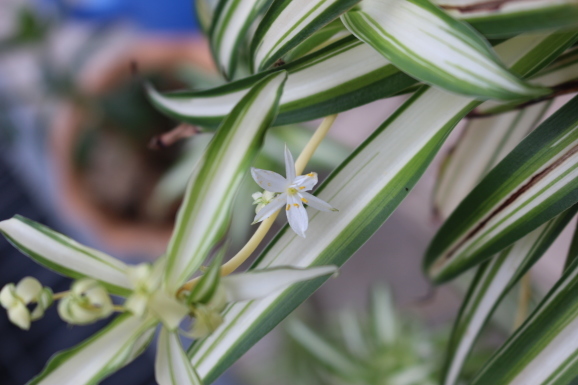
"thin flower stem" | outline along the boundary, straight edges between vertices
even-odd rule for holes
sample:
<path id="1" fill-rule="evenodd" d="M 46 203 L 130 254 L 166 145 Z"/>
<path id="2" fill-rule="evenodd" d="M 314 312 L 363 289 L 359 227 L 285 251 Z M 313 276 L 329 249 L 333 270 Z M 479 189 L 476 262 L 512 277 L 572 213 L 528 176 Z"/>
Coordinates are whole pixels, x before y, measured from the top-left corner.
<path id="1" fill-rule="evenodd" d="M 514 330 L 518 329 L 521 324 L 526 320 L 528 313 L 529 308 L 529 304 L 531 297 L 531 281 L 530 274 L 529 272 L 521 278 L 521 283 L 518 303 L 518 307 L 514 322 Z"/>
<path id="2" fill-rule="evenodd" d="M 263 221 L 249 240 L 241 250 L 226 263 L 221 268 L 221 276 L 229 275 L 242 265 L 252 254 L 262 241 L 272 226 L 280 211 L 280 210 Z M 332 126 L 338 114 L 336 114 L 325 117 L 324 119 L 300 154 L 295 163 L 296 174 L 301 175 L 316 150 Z M 179 291 L 190 290 L 195 286 L 199 278 L 198 277 L 186 283 Z"/>
<path id="3" fill-rule="evenodd" d="M 58 300 L 64 297 L 70 293 L 70 291 L 63 291 L 65 292 L 61 292 L 53 294 L 52 299 L 54 300 Z"/>

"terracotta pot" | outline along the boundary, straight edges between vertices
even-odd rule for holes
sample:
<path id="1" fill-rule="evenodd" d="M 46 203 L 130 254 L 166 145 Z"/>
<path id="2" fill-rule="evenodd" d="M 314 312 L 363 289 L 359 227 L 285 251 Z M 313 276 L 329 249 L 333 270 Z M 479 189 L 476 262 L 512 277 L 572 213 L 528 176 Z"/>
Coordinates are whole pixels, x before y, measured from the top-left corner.
<path id="1" fill-rule="evenodd" d="M 158 221 L 153 219 L 141 221 L 129 220 L 114 212 L 114 208 L 94 201 L 95 185 L 75 166 L 73 158 L 74 151 L 88 117 L 86 108 L 72 101 L 65 101 L 57 112 L 50 131 L 50 153 L 55 169 L 57 181 L 60 190 L 57 205 L 66 219 L 95 235 L 98 240 L 104 243 L 104 248 L 119 255 L 152 258 L 159 256 L 164 252 L 172 230 L 172 220 Z M 152 72 L 170 72 L 178 65 L 188 63 L 206 70 L 214 70 L 214 65 L 206 42 L 199 39 L 177 41 L 147 40 L 135 44 L 122 55 L 112 58 L 106 64 L 84 69 L 79 82 L 80 93 L 88 98 L 97 98 L 110 92 L 133 76 L 130 63 L 137 62 L 139 73 L 146 74 Z M 106 179 L 104 185 L 98 185 L 105 195 L 111 190 L 144 189 L 143 194 L 147 195 L 160 175 L 140 171 L 130 150 L 115 152 L 114 158 L 103 161 L 110 170 L 110 165 L 119 164 L 119 174 Z"/>

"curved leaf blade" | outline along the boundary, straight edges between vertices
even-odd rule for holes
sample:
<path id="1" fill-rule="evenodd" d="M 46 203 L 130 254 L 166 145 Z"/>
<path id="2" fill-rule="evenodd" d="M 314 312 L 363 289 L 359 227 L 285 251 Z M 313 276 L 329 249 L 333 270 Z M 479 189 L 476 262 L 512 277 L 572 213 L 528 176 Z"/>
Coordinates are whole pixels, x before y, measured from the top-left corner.
<path id="1" fill-rule="evenodd" d="M 550 246 L 570 221 L 576 214 L 578 207 L 574 207 L 538 228 L 479 267 L 466 296 L 454 325 L 451 338 L 447 348 L 445 363 L 442 375 L 444 385 L 453 385 L 457 383 L 460 372 L 472 348 L 482 329 L 504 297 L 525 274 Z"/>
<path id="2" fill-rule="evenodd" d="M 456 2 L 445 0 L 434 0 L 436 4 L 453 16 L 467 22 L 487 37 L 492 38 L 502 38 L 511 37 L 519 34 L 543 30 L 550 30 L 566 28 L 574 28 L 578 26 L 578 1 L 574 0 L 508 0 L 497 3 L 491 0 L 480 1 L 476 0 L 463 0 Z"/>
<path id="3" fill-rule="evenodd" d="M 484 39 L 468 26 L 452 18 L 426 0 L 365 0 L 357 7 L 342 16 L 345 25 L 353 34 L 373 47 L 399 68 L 410 75 L 424 82 L 438 86 L 452 92 L 483 99 L 509 100 L 546 94 L 549 90 L 525 83 L 506 69 Z"/>
<path id="4" fill-rule="evenodd" d="M 99 383 L 102 379 L 129 363 L 141 353 L 151 341 L 157 321 L 149 319 L 141 319 L 128 314 L 124 314 L 117 317 L 113 322 L 97 333 L 77 346 L 59 353 L 48 362 L 43 372 L 31 380 L 27 385 L 95 384 Z"/>
<path id="5" fill-rule="evenodd" d="M 253 72 L 259 72 L 268 68 L 289 51 L 313 33 L 335 19 L 341 14 L 361 0 L 275 0 L 264 17 L 256 31 L 251 44 L 251 52 Z"/>
<path id="6" fill-rule="evenodd" d="M 319 197 L 336 206 L 340 211 L 338 215 L 330 217 L 325 213 L 312 213 L 308 238 L 297 240 L 287 228 L 281 231 L 255 263 L 253 269 L 290 264 L 302 267 L 329 264 L 342 265 L 387 218 L 416 182 L 439 148 L 446 136 L 462 117 L 479 102 L 434 89 L 423 88 L 415 94 L 331 175 L 317 192 Z M 205 340 L 195 342 L 189 353 L 203 380 L 210 382 L 318 288 L 324 281 L 320 279 L 297 285 L 262 300 L 230 306 L 224 315 L 225 323 Z M 511 55 L 510 51 L 504 52 L 505 60 L 515 67 L 521 61 L 531 64 L 538 62 L 547 65 L 543 58 L 548 56 L 550 50 L 558 49 L 557 45 L 534 42 L 526 46 L 527 51 Z M 543 36 L 543 42 L 547 41 L 549 36 Z"/>
<path id="7" fill-rule="evenodd" d="M 437 215 L 445 220 L 457 206 L 488 172 L 514 148 L 539 122 L 550 105 L 548 101 L 527 108 L 521 111 L 514 111 L 500 115 L 473 119 L 469 121 L 456 144 L 450 151 L 442 163 L 443 167 L 439 174 L 434 195 L 434 209 Z"/>
<path id="8" fill-rule="evenodd" d="M 234 76 L 238 59 L 239 49 L 248 30 L 258 14 L 269 5 L 270 0 L 221 0 L 215 13 L 211 29 L 209 33 L 213 56 L 220 70 L 227 79 L 232 79 Z"/>
<path id="9" fill-rule="evenodd" d="M 155 366 L 155 376 L 156 380 L 159 385 L 203 385 L 201 381 L 182 347 L 178 333 L 169 331 L 163 327 L 160 332 L 159 336 Z"/>
<path id="10" fill-rule="evenodd" d="M 288 77 L 280 103 L 279 113 L 273 125 L 282 125 L 310 120 L 341 112 L 376 100 L 397 94 L 418 82 L 400 71 L 373 49 L 353 37 L 349 37 L 288 65 L 207 91 L 164 94 L 157 93 L 149 84 L 147 93 L 153 104 L 164 113 L 176 119 L 208 127 L 216 127 L 254 84 L 264 77 L 281 70 L 288 71 Z"/>
<path id="11" fill-rule="evenodd" d="M 454 277 L 470 267 L 481 262 L 568 208 L 578 201 L 578 98 L 574 98 L 542 124 L 527 137 L 486 176 L 459 205 L 437 233 L 427 250 L 424 266 L 430 277 L 438 283 Z"/>
<path id="12" fill-rule="evenodd" d="M 225 120 L 216 133 L 190 179 L 184 200 L 179 210 L 174 231 L 167 250 L 167 263 L 165 273 L 165 283 L 169 289 L 178 289 L 200 266 L 214 245 L 224 234 L 231 215 L 231 205 L 236 191 L 262 144 L 265 133 L 277 113 L 279 99 L 287 77 L 286 72 L 277 72 L 268 76 L 255 85 L 241 100 Z"/>
<path id="13" fill-rule="evenodd" d="M 100 251 L 83 245 L 45 226 L 18 215 L 11 219 L 0 222 L 0 231 L 15 247 L 38 263 L 60 274 L 76 279 L 87 277 L 93 278 L 99 281 L 113 294 L 126 295 L 132 291 L 132 286 L 126 276 L 127 265 L 119 260 Z"/>
<path id="14" fill-rule="evenodd" d="M 419 178 L 453 127 L 478 102 L 439 90 L 423 88 L 389 119 L 349 158 L 334 172 L 317 192 L 320 198 L 329 202 L 340 210 L 338 214 L 318 212 L 311 213 L 307 239 L 298 238 L 286 228 L 280 232 L 255 263 L 254 269 L 263 269 L 286 265 L 302 267 L 332 264 L 341 265 L 373 234 L 403 199 Z M 325 278 L 319 278 L 272 294 L 261 300 L 234 304 L 224 313 L 225 323 L 205 340 L 195 343 L 192 352 L 192 362 L 205 382 L 211 382 L 231 363 L 321 285 Z"/>
<path id="15" fill-rule="evenodd" d="M 578 289 L 578 261 L 574 261 L 561 278 L 526 321 L 489 361 L 472 382 L 472 385 L 508 385 L 512 384 L 559 385 L 569 384 L 578 374 L 578 368 L 576 361 L 578 354 L 578 298 L 575 294 Z"/>

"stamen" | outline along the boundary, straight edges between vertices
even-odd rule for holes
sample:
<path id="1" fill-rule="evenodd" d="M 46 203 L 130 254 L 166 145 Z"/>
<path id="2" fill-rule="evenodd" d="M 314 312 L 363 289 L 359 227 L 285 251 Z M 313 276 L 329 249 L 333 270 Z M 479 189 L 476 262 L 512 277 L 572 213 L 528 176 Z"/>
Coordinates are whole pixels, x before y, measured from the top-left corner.
<path id="1" fill-rule="evenodd" d="M 286 210 L 286 211 L 290 211 L 289 210 L 291 206 L 288 204 L 287 203 Z"/>
<path id="2" fill-rule="evenodd" d="M 295 207 L 299 207 L 299 204 L 294 203 L 293 206 Z"/>
<path id="3" fill-rule="evenodd" d="M 300 188 L 299 186 L 299 190 L 301 190 L 305 189 L 305 186 L 301 186 Z"/>
<path id="4" fill-rule="evenodd" d="M 308 200 L 305 198 L 301 198 L 301 201 L 305 203 L 308 203 Z"/>

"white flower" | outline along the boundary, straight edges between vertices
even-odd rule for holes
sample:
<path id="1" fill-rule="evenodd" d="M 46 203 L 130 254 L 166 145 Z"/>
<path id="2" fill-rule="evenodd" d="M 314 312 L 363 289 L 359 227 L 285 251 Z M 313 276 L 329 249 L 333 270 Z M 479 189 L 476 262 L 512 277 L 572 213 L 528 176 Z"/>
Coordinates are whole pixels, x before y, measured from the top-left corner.
<path id="1" fill-rule="evenodd" d="M 318 210 L 325 211 L 337 211 L 331 205 L 307 192 L 311 190 L 318 182 L 317 174 L 313 172 L 305 175 L 296 176 L 295 164 L 292 155 L 286 146 L 285 153 L 286 179 L 277 173 L 271 171 L 252 168 L 251 173 L 257 184 L 265 190 L 270 192 L 281 193 L 269 201 L 269 203 L 259 210 L 255 216 L 254 223 L 259 222 L 267 218 L 284 206 L 286 211 L 289 224 L 295 233 L 305 238 L 305 232 L 308 227 L 308 216 L 303 204 L 306 204 Z"/>
<path id="2" fill-rule="evenodd" d="M 30 324 L 32 320 L 36 320 L 42 317 L 46 308 L 52 304 L 52 291 L 48 288 L 43 288 L 39 281 L 32 277 L 24 277 L 16 286 L 12 283 L 5 285 L 0 292 L 0 304 L 7 309 L 9 320 L 22 329 L 27 330 L 30 328 Z M 32 303 L 38 303 L 31 313 L 27 306 Z"/>
<path id="3" fill-rule="evenodd" d="M 71 324 L 85 325 L 107 317 L 113 312 L 113 303 L 106 289 L 96 280 L 89 278 L 83 278 L 73 283 L 69 294 L 62 298 L 58 304 L 58 313 L 63 320 Z"/>
<path id="4" fill-rule="evenodd" d="M 183 318 L 189 313 L 189 309 L 174 296 L 167 292 L 162 286 L 162 275 L 164 271 L 164 259 L 160 258 L 154 265 L 144 263 L 127 269 L 127 276 L 134 288 L 133 292 L 127 299 L 124 304 L 125 308 L 137 316 L 144 317 L 151 315 L 158 319 L 170 330 L 175 330 L 179 325 Z"/>
<path id="5" fill-rule="evenodd" d="M 262 192 L 256 192 L 252 195 L 253 201 L 254 199 L 253 204 L 257 205 L 255 209 L 255 213 L 257 214 L 264 207 L 271 202 L 271 201 L 275 196 L 276 194 L 272 192 L 266 190 Z"/>

